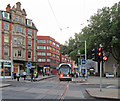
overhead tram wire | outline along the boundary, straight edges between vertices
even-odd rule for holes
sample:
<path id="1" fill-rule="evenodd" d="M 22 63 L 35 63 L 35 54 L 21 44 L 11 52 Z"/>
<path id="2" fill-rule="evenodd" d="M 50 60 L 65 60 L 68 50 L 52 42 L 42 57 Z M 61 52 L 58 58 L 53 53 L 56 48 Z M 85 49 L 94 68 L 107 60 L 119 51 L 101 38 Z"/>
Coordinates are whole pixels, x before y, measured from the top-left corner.
<path id="1" fill-rule="evenodd" d="M 53 14 L 58 27 L 60 30 L 61 31 L 62 31 L 62 27 L 61 29 L 58 23 L 58 21 L 53 9 L 51 4 L 49 0 L 48 1 L 49 5 Z"/>

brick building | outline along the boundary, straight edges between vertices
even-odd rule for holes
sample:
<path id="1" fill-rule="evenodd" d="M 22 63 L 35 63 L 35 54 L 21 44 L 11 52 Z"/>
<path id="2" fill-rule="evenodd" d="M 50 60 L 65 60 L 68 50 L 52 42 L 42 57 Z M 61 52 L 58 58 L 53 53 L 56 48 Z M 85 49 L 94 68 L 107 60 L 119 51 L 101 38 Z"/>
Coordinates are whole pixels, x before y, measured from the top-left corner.
<path id="1" fill-rule="evenodd" d="M 60 63 L 60 43 L 59 43 L 52 38 L 53 37 L 47 36 L 37 36 L 37 55 L 38 59 L 37 57 L 38 64 L 37 62 L 38 68 L 38 72 L 39 74 L 41 70 L 42 71 L 44 67 L 50 67 L 50 68 L 54 75 L 55 73 L 56 75 L 56 67 L 58 67 Z"/>
<path id="2" fill-rule="evenodd" d="M 25 9 L 21 9 L 21 4 L 22 3 L 18 2 L 16 3 L 16 7 L 14 6 L 11 8 L 10 4 L 7 5 L 6 10 L 7 11 L 0 10 L 0 37 L 1 35 L 0 42 L 0 60 L 11 60 L 11 39 L 12 41 L 12 48 L 13 66 L 13 72 L 17 72 L 22 73 L 22 72 L 25 68 L 28 61 L 34 63 L 38 62 L 37 61 L 37 51 L 36 53 L 37 45 L 37 31 L 38 31 L 31 19 L 27 19 L 26 17 L 27 15 Z M 5 68 L 5 74 L 6 76 L 10 76 L 11 69 L 11 65 L 7 65 L 6 63 Z M 1 71 L 2 69 L 2 68 L 0 65 Z M 0 64 L 1 65 L 1 62 Z"/>

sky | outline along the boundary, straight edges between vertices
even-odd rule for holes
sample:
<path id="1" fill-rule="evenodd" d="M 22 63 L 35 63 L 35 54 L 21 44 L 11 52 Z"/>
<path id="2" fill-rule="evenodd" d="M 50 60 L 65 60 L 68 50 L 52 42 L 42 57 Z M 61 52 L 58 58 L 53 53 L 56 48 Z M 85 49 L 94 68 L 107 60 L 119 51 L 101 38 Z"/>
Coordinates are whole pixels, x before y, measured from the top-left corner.
<path id="1" fill-rule="evenodd" d="M 13 8 L 14 4 L 16 8 L 16 4 L 18 1 L 21 2 L 21 9 L 25 9 L 27 14 L 27 18 L 32 20 L 36 27 L 37 27 L 38 31 L 37 35 L 47 36 L 51 36 L 53 38 L 58 42 L 62 44 L 63 44 L 71 37 L 75 38 L 74 37 L 74 34 L 80 32 L 82 28 L 83 28 L 88 25 L 87 19 L 88 21 L 93 14 L 97 13 L 98 8 L 99 9 L 101 9 L 106 6 L 109 7 L 113 6 L 114 4 L 119 2 L 119 0 L 0 0 L 0 10 L 6 10 L 6 7 L 9 3 Z"/>

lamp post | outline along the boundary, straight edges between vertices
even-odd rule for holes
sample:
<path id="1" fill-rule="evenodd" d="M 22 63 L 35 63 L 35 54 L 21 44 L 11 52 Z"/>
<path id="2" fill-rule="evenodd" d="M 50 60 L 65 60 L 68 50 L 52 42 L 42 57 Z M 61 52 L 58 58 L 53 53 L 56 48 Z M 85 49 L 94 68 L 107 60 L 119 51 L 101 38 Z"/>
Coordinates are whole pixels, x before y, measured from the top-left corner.
<path id="1" fill-rule="evenodd" d="M 13 70 L 13 63 L 12 50 L 12 39 L 11 42 L 11 78 L 12 80 Z"/>
<path id="2" fill-rule="evenodd" d="M 85 60 L 87 60 L 87 55 L 86 44 L 86 40 L 81 40 L 78 42 L 85 42 Z M 87 78 L 87 68 L 85 63 L 85 70 L 86 68 L 85 76 L 85 80 L 87 80 L 86 76 Z"/>

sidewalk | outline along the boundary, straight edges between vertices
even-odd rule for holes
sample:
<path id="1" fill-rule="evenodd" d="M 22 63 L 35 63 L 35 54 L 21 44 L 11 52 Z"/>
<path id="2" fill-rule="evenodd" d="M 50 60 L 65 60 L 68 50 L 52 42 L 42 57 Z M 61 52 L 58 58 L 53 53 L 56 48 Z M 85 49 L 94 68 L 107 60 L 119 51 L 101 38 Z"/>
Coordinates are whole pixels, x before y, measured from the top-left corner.
<path id="1" fill-rule="evenodd" d="M 24 78 L 19 78 L 19 81 L 17 81 L 17 78 L 12 80 L 11 78 L 6 78 L 4 79 L 0 79 L 0 88 L 8 86 L 10 86 L 10 84 L 5 83 L 2 81 L 13 82 L 17 82 L 26 83 L 31 82 L 31 78 L 27 79 L 27 77 L 25 81 Z M 33 81 L 39 81 L 50 78 L 55 76 L 56 75 L 46 76 L 39 75 L 37 79 L 36 77 Z"/>
<path id="2" fill-rule="evenodd" d="M 102 99 L 110 99 L 114 100 L 118 99 L 116 100 L 120 99 L 120 96 L 117 96 L 120 94 L 118 94 L 120 91 L 119 92 L 120 89 L 114 88 L 102 88 L 102 91 L 100 91 L 100 88 L 87 88 L 86 91 L 91 97 Z M 98 76 L 89 76 L 87 79 L 87 81 L 83 80 L 82 82 L 82 80 L 79 76 L 79 78 L 73 78 L 73 81 L 71 82 L 74 82 L 78 84 L 79 84 L 83 85 L 81 84 L 88 85 L 99 85 L 100 83 L 100 77 Z M 119 86 L 118 83 L 119 80 L 120 82 L 120 78 L 108 78 L 102 77 L 102 85 L 113 85 L 117 87 Z"/>

